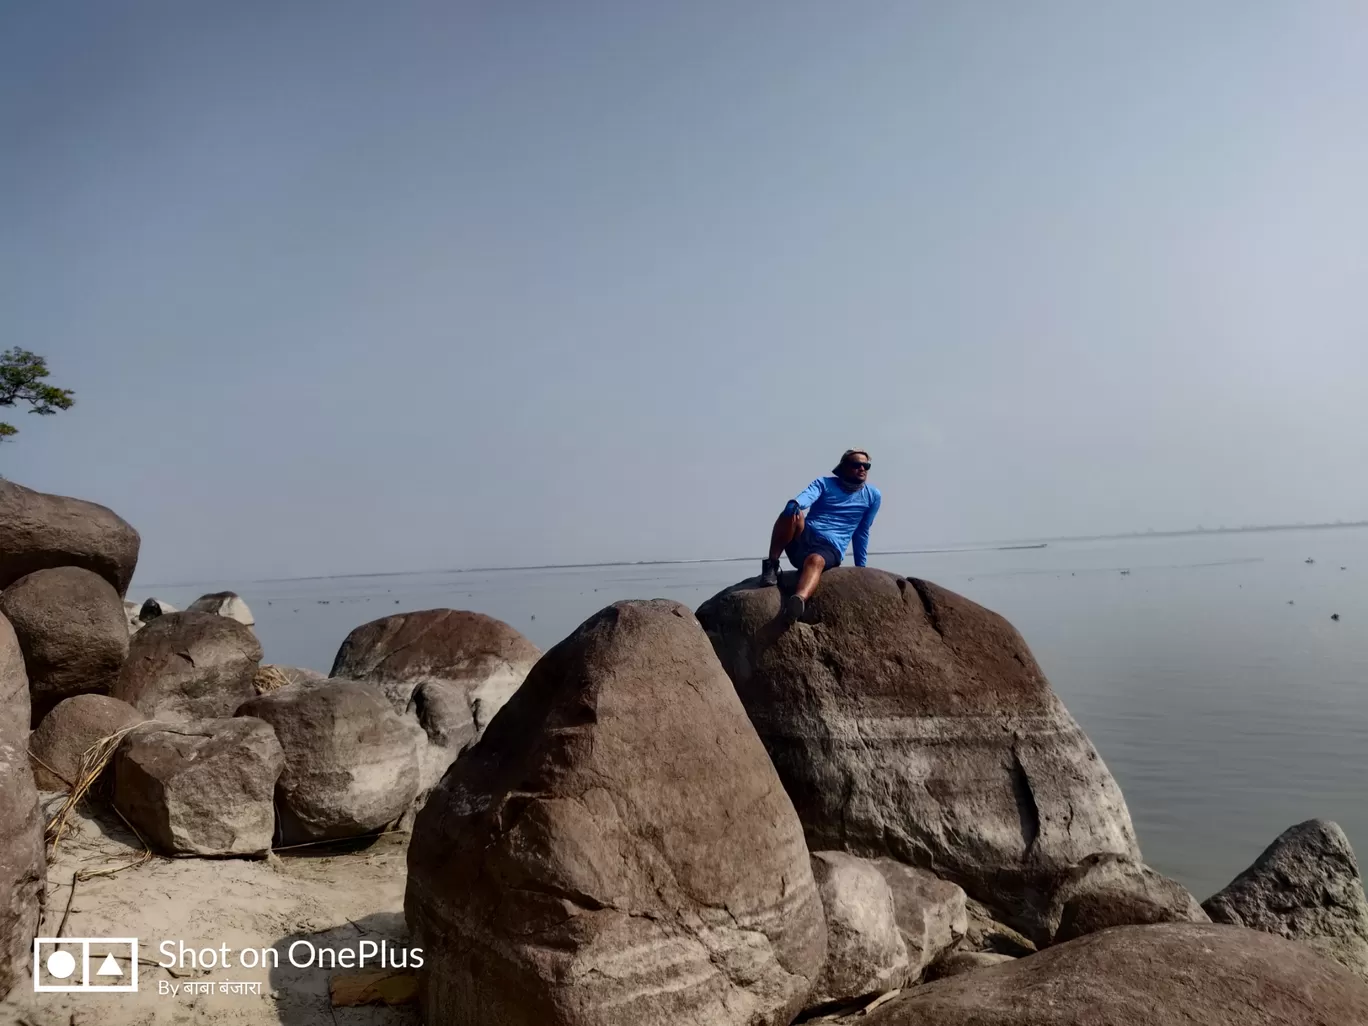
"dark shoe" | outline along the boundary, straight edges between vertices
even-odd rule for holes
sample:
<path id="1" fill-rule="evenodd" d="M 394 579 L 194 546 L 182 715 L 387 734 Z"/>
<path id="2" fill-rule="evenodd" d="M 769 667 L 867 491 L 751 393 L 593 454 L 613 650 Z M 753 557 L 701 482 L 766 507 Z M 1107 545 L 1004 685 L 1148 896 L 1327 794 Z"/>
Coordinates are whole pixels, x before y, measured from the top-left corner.
<path id="1" fill-rule="evenodd" d="M 788 623 L 798 622 L 802 617 L 805 611 L 805 600 L 796 593 L 787 597 L 783 605 L 783 610 L 785 618 Z"/>
<path id="2" fill-rule="evenodd" d="M 760 584 L 763 586 L 777 586 L 778 582 L 779 567 L 779 563 L 778 559 L 764 559 L 762 562 L 762 571 L 760 577 Z"/>

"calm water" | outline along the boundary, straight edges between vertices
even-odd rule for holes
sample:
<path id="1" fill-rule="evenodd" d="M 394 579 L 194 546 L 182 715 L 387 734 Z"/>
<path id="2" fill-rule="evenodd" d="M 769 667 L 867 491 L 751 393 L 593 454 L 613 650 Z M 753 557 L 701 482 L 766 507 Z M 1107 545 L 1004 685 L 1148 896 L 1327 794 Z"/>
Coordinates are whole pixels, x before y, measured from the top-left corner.
<path id="1" fill-rule="evenodd" d="M 1201 900 L 1226 883 L 1288 825 L 1316 816 L 1338 820 L 1361 853 L 1368 853 L 1368 814 L 1361 796 L 1368 767 L 1368 560 L 1368 529 L 1343 529 L 1052 544 L 1044 550 L 968 551 L 881 557 L 874 562 L 890 570 L 933 580 L 1004 614 L 1022 632 L 1060 695 L 1097 745 L 1125 794 L 1148 862 L 1186 884 Z M 232 588 L 252 607 L 267 660 L 328 671 L 337 647 L 353 626 L 396 612 L 444 606 L 477 610 L 507 621 L 546 649 L 598 609 L 617 599 L 667 597 L 695 608 L 718 590 L 758 571 L 758 561 L 730 563 L 377 576 L 262 583 L 222 581 L 153 590 L 137 582 L 129 595 L 140 600 L 152 591 L 180 608 L 205 591 Z"/>

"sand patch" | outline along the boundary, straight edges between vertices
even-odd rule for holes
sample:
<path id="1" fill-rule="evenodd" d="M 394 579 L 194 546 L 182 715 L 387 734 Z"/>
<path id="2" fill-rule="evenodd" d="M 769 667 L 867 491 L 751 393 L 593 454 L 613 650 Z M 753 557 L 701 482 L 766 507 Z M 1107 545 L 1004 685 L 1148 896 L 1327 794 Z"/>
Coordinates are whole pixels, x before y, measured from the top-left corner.
<path id="1" fill-rule="evenodd" d="M 78 880 L 62 937 L 136 937 L 140 940 L 137 993 L 34 993 L 31 982 L 20 982 L 0 1005 L 0 1023 L 33 1026 L 154 1026 L 210 1023 L 250 1026 L 417 1026 L 415 1007 L 331 1008 L 329 979 L 361 971 L 353 968 L 319 968 L 317 950 L 370 951 L 384 944 L 386 953 L 409 946 L 402 912 L 407 835 L 389 835 L 355 851 L 334 847 L 258 860 L 241 859 L 155 858 L 121 872 Z M 98 871 L 134 862 L 142 851 L 137 839 L 116 821 L 83 807 L 69 818 L 69 828 L 48 868 L 47 904 L 39 936 L 55 936 L 67 909 L 75 873 Z M 227 947 L 231 966 L 159 968 L 164 940 L 179 957 L 181 942 L 190 950 Z M 260 982 L 262 994 L 186 994 L 183 984 L 190 982 Z M 292 966 L 287 950 L 297 941 L 296 960 L 305 961 L 312 944 L 314 966 Z M 246 951 L 276 950 L 279 967 L 270 966 L 271 956 L 242 956 Z M 132 968 L 120 957 L 120 967 L 126 975 Z"/>

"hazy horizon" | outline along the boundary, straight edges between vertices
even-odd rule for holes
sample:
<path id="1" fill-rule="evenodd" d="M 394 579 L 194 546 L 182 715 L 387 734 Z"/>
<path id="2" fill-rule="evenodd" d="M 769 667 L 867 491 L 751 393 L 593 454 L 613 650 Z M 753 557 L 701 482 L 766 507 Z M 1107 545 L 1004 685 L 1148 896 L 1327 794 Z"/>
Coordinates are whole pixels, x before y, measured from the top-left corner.
<path id="1" fill-rule="evenodd" d="M 0 236 L 1 344 L 38 351 L 78 404 L 51 419 L 0 409 L 21 433 L 0 449 L 0 473 L 24 485 L 107 504 L 141 531 L 140 580 L 199 581 L 761 555 L 777 510 L 851 445 L 869 449 L 884 498 L 872 549 L 1366 517 L 1365 329 L 1368 325 L 1368 138 L 1358 129 L 1368 84 L 1368 9 L 1347 0 L 1151 5 L 1125 11 L 1079 2 L 980 5 L 768 3 L 493 5 L 458 3 L 185 6 L 130 1 L 12 6 L 0 15 L 0 184 L 6 229 Z"/>

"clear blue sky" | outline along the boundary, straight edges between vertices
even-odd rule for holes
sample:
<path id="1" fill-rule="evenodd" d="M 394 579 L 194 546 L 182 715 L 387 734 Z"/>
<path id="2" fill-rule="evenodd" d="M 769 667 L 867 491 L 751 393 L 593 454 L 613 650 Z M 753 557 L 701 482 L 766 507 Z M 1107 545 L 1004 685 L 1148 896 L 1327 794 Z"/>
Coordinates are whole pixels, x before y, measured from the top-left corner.
<path id="1" fill-rule="evenodd" d="M 1359 1 L 1062 2 L 306 3 L 44 2 L 6 4 L 0 16 L 0 343 L 38 350 L 79 401 L 71 412 L 45 420 L 7 411 L 22 433 L 0 451 L 0 474 L 113 506 L 143 533 L 143 580 L 221 579 L 499 564 L 761 554 L 774 514 L 848 445 L 869 448 L 885 498 L 873 548 L 975 539 L 1368 515 L 1368 131 L 1368 7 Z"/>

